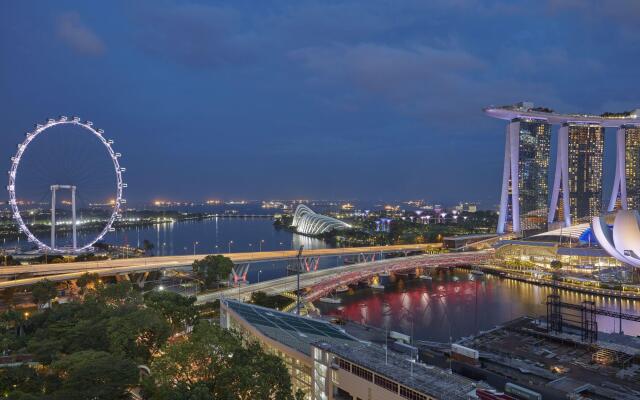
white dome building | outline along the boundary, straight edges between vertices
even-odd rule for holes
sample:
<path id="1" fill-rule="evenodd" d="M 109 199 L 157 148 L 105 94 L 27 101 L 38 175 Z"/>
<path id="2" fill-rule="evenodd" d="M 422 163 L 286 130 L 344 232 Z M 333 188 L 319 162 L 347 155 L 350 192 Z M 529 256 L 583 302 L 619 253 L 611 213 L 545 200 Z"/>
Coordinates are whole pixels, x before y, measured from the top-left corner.
<path id="1" fill-rule="evenodd" d="M 352 226 L 335 218 L 315 213 L 315 212 L 305 205 L 300 204 L 296 209 L 293 218 L 291 227 L 295 227 L 298 233 L 306 235 L 317 235 L 334 230 L 348 229 Z"/>
<path id="2" fill-rule="evenodd" d="M 594 217 L 592 224 L 593 233 L 601 247 L 610 255 L 623 263 L 636 267 L 640 267 L 640 216 L 636 210 L 619 210 L 615 216 L 613 225 L 608 225 L 606 216 Z"/>

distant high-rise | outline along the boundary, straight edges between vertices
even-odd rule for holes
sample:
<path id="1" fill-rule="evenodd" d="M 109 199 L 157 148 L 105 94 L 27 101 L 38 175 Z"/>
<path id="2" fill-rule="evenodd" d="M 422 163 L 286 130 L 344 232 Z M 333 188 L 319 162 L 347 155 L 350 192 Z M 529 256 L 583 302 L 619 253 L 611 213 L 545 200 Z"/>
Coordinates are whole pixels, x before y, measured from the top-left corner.
<path id="1" fill-rule="evenodd" d="M 550 153 L 550 144 L 551 132 L 550 125 L 544 120 L 518 118 L 511 121 L 507 127 L 500 214 L 498 231 L 502 233 L 509 230 L 517 232 L 543 229 L 546 225 L 548 190 L 548 172 Z"/>

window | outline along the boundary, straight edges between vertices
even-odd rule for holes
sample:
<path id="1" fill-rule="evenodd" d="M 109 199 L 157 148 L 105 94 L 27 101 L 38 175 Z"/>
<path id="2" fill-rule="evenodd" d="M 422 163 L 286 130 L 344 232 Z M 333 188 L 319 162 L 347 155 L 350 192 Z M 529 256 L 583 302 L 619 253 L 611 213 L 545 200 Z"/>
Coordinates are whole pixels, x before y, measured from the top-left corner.
<path id="1" fill-rule="evenodd" d="M 377 385 L 395 393 L 399 392 L 398 391 L 398 385 L 397 383 L 378 375 L 375 375 L 374 383 Z"/>
<path id="2" fill-rule="evenodd" d="M 432 399 L 428 396 L 424 395 L 406 387 L 402 386 L 400 386 L 400 396 L 407 399 L 412 400 L 430 400 Z"/>
<path id="3" fill-rule="evenodd" d="M 367 370 L 356 365 L 352 365 L 352 373 L 357 376 L 369 381 L 373 381 L 373 373 Z"/>
<path id="4" fill-rule="evenodd" d="M 342 369 L 347 371 L 351 371 L 351 363 L 343 359 L 336 357 L 338 366 Z"/>

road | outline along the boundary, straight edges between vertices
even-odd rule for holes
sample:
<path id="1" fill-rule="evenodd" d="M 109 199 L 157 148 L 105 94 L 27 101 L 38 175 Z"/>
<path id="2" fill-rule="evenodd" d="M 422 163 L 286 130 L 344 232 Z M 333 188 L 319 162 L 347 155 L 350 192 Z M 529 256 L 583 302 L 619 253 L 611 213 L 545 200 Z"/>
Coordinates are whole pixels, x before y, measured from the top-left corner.
<path id="1" fill-rule="evenodd" d="M 45 279 L 53 281 L 63 281 L 76 279 L 86 273 L 94 273 L 100 276 L 109 276 L 165 270 L 189 266 L 196 260 L 204 258 L 207 254 L 149 257 L 86 262 L 11 266 L 0 268 L 0 279 L 6 279 L 0 283 L 0 288 L 27 286 Z M 422 251 L 439 248 L 441 244 L 421 244 L 417 245 L 400 245 L 307 250 L 303 252 L 304 257 L 349 256 L 361 254 Z M 226 253 L 221 255 L 228 257 L 236 264 L 240 263 L 283 260 L 296 258 L 298 250 L 248 252 L 238 253 Z"/>
<path id="2" fill-rule="evenodd" d="M 481 251 L 477 252 L 450 253 L 431 255 L 422 255 L 356 264 L 304 273 L 300 277 L 300 288 L 311 288 L 305 300 L 314 301 L 338 285 L 348 284 L 367 279 L 376 274 L 383 272 L 409 270 L 417 268 L 435 268 L 441 266 L 470 265 L 479 262 L 483 262 L 491 256 L 490 252 Z M 294 275 L 268 281 L 218 291 L 197 296 L 197 303 L 200 304 L 214 301 L 222 297 L 247 300 L 253 292 L 261 291 L 271 295 L 289 291 L 295 290 L 297 277 Z"/>

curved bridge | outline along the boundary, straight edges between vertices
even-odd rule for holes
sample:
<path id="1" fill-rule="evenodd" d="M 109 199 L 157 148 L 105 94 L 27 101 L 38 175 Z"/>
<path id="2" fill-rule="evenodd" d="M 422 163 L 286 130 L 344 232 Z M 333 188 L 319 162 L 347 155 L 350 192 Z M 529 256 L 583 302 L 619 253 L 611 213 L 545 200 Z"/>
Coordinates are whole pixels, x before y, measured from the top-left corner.
<path id="1" fill-rule="evenodd" d="M 467 253 L 460 253 L 418 256 L 384 261 L 369 264 L 364 268 L 355 271 L 339 272 L 328 279 L 322 281 L 308 287 L 309 292 L 305 297 L 305 301 L 312 302 L 328 294 L 337 287 L 342 285 L 346 285 L 368 280 L 377 275 L 383 273 L 398 272 L 414 270 L 418 268 L 426 269 L 434 269 L 440 267 L 451 267 L 482 264 L 491 258 L 491 252 L 471 252 Z"/>

